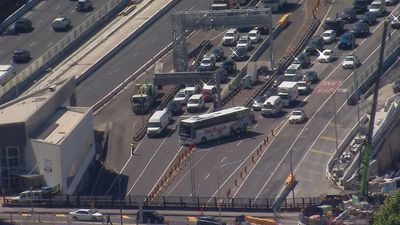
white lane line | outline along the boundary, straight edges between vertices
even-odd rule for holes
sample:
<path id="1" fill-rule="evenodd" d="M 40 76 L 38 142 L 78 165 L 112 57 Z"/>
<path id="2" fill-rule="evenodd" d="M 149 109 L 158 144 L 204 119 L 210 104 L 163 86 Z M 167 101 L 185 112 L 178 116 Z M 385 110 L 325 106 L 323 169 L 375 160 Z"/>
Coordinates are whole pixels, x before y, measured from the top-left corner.
<path id="1" fill-rule="evenodd" d="M 75 10 L 71 10 L 70 13 L 70 14 L 74 14 L 75 12 Z"/>
<path id="2" fill-rule="evenodd" d="M 62 5 L 58 5 L 55 9 L 56 10 L 58 10 L 61 6 Z"/>
<path id="3" fill-rule="evenodd" d="M 190 7 L 188 11 L 192 11 L 194 8 L 194 6 Z"/>
<path id="4" fill-rule="evenodd" d="M 183 148 L 183 146 L 181 146 L 173 158 L 165 169 L 164 171 L 156 182 L 147 195 L 148 197 L 160 181 L 165 175 L 170 167 L 177 157 L 180 152 Z"/>
<path id="5" fill-rule="evenodd" d="M 26 18 L 30 16 L 32 13 L 32 11 L 28 11 L 30 12 L 26 13 L 24 17 Z"/>
<path id="6" fill-rule="evenodd" d="M 40 19 L 37 23 L 37 25 L 40 25 L 42 22 Z"/>
<path id="7" fill-rule="evenodd" d="M 155 37 L 150 41 L 152 42 L 154 42 L 159 38 Z"/>
<path id="8" fill-rule="evenodd" d="M 204 179 L 202 180 L 206 180 L 211 174 L 212 173 L 208 173 Z"/>
<path id="9" fill-rule="evenodd" d="M 35 41 L 31 43 L 30 46 L 31 47 L 36 44 L 36 41 Z"/>
<path id="10" fill-rule="evenodd" d="M 254 129 L 258 127 L 259 123 L 255 123 L 257 124 L 252 128 Z"/>
<path id="11" fill-rule="evenodd" d="M 129 190 L 126 195 L 127 197 L 137 183 L 146 170 L 150 164 L 161 148 L 167 139 L 168 138 L 164 138 L 164 139 L 155 152 L 147 163 L 146 165 L 140 174 L 137 178 L 134 183 Z"/>
<path id="12" fill-rule="evenodd" d="M 24 36 L 20 36 L 16 39 L 19 40 Z"/>
<path id="13" fill-rule="evenodd" d="M 237 145 L 238 146 L 244 141 L 242 140 L 238 142 Z"/>
<path id="14" fill-rule="evenodd" d="M 325 20 L 328 16 L 332 7 L 334 4 L 335 0 L 333 0 L 328 9 L 327 12 L 324 17 L 323 20 L 320 21 L 326 21 Z M 317 29 L 317 33 L 318 31 L 321 27 L 322 27 L 323 23 L 324 22 L 321 22 L 318 28 Z"/>
<path id="15" fill-rule="evenodd" d="M 47 46 L 47 48 L 50 48 L 53 44 L 53 42 L 50 42 Z"/>
<path id="16" fill-rule="evenodd" d="M 227 157 L 226 155 L 220 162 L 221 163 L 225 162 L 224 161 Z"/>
<path id="17" fill-rule="evenodd" d="M 340 86 L 336 88 L 336 89 L 333 93 L 329 95 L 325 102 L 320 106 L 316 112 L 310 119 L 305 126 L 301 131 L 292 144 L 289 149 L 273 172 L 269 178 L 263 186 L 255 198 L 254 201 L 260 196 L 263 190 L 269 182 L 278 169 L 279 168 L 286 157 L 290 152 L 290 149 L 292 149 L 294 145 L 298 140 L 304 131 L 305 129 L 314 118 L 315 116 L 321 109 L 331 98 L 342 85 L 345 84 L 346 81 L 352 77 L 353 72 L 348 76 L 347 76 Z M 365 63 L 380 47 L 380 45 L 378 45 L 371 54 L 367 55 L 369 56 L 362 62 Z M 340 64 L 338 64 L 338 66 L 328 75 L 330 76 L 336 71 Z M 306 152 L 302 159 L 303 160 L 310 150 L 311 146 Z M 328 126 L 330 122 L 328 122 L 324 129 Z M 383 21 L 378 25 L 379 27 L 382 23 L 383 25 Z M 344 106 L 346 102 L 340 107 L 341 108 Z M 318 138 L 313 141 L 315 142 Z M 242 185 L 238 188 L 240 189 Z M 375 33 L 376 29 L 374 29 Z M 331 121 L 333 117 L 332 117 L 330 121 Z M 245 183 L 245 181 L 241 183 Z"/>
<path id="18" fill-rule="evenodd" d="M 45 2 L 46 1 L 42 1 L 42 2 L 38 4 L 35 8 L 36 9 L 40 8 Z"/>

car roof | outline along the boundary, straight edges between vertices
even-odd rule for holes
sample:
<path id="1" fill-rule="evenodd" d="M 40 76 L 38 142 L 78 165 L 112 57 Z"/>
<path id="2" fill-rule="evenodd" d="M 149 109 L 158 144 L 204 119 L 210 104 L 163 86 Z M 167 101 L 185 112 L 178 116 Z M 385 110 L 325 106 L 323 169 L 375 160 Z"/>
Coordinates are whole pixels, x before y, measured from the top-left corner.
<path id="1" fill-rule="evenodd" d="M 67 19 L 66 17 L 58 17 L 53 20 L 55 21 L 61 21 Z"/>
<path id="2" fill-rule="evenodd" d="M 257 33 L 261 31 L 254 29 L 249 32 L 250 33 Z"/>
<path id="3" fill-rule="evenodd" d="M 238 31 L 236 30 L 238 29 L 232 28 L 228 30 L 227 33 L 230 32 L 228 33 L 234 32 Z"/>
<path id="4" fill-rule="evenodd" d="M 202 94 L 195 94 L 191 96 L 190 99 L 198 99 L 202 98 Z"/>

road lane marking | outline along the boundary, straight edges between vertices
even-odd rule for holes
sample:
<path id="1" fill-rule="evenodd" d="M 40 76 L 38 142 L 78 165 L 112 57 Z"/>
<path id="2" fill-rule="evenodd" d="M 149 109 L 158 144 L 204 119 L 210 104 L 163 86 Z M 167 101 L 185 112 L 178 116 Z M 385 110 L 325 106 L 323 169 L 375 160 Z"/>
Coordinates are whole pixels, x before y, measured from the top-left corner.
<path id="1" fill-rule="evenodd" d="M 46 1 L 43 1 L 37 5 L 38 6 L 34 8 L 36 9 L 39 9 L 45 2 Z"/>
<path id="2" fill-rule="evenodd" d="M 224 163 L 222 162 L 228 157 L 226 156 L 220 161 L 220 163 Z"/>
<path id="3" fill-rule="evenodd" d="M 23 213 L 19 214 L 24 217 L 30 217 L 31 215 L 32 214 Z"/>
<path id="4" fill-rule="evenodd" d="M 321 151 L 322 150 L 311 149 L 310 152 L 317 153 L 323 155 L 332 156 L 332 153 Z"/>
<path id="5" fill-rule="evenodd" d="M 20 36 L 16 39 L 19 40 L 24 36 Z"/>
<path id="6" fill-rule="evenodd" d="M 75 12 L 75 10 L 71 10 L 70 13 L 70 14 L 74 14 Z"/>
<path id="7" fill-rule="evenodd" d="M 211 174 L 212 173 L 208 173 L 204 179 L 202 180 L 206 180 Z"/>
<path id="8" fill-rule="evenodd" d="M 155 37 L 150 41 L 152 42 L 154 42 L 159 38 Z"/>
<path id="9" fill-rule="evenodd" d="M 237 145 L 238 146 L 244 141 L 242 140 L 238 142 Z"/>
<path id="10" fill-rule="evenodd" d="M 326 136 L 320 136 L 319 139 L 324 140 L 335 142 L 340 140 L 335 140 L 337 139 L 332 137 Z"/>
<path id="11" fill-rule="evenodd" d="M 330 128 L 331 127 L 335 127 L 335 123 L 329 123 Z M 342 125 L 340 124 L 336 124 L 337 129 L 338 128 L 342 128 Z"/>
<path id="12" fill-rule="evenodd" d="M 164 138 L 164 139 L 157 149 L 156 152 L 155 152 L 147 163 L 146 165 L 140 174 L 137 178 L 134 183 L 129 190 L 126 195 L 127 197 L 129 194 L 135 186 L 148 167 L 161 148 L 167 139 L 168 138 Z M 143 138 L 142 140 L 144 140 Z"/>
<path id="13" fill-rule="evenodd" d="M 53 216 L 58 217 L 66 217 L 66 215 L 64 214 L 56 214 Z"/>
<path id="14" fill-rule="evenodd" d="M 47 46 L 47 48 L 50 48 L 53 44 L 53 42 L 50 42 Z"/>
<path id="15" fill-rule="evenodd" d="M 30 44 L 30 48 L 31 47 L 36 44 L 36 41 L 34 41 Z"/>
<path id="16" fill-rule="evenodd" d="M 58 5 L 55 9 L 56 10 L 58 10 L 61 6 L 62 5 Z"/>
<path id="17" fill-rule="evenodd" d="M 126 215 L 122 215 L 123 220 L 124 219 L 127 219 L 132 218 Z"/>

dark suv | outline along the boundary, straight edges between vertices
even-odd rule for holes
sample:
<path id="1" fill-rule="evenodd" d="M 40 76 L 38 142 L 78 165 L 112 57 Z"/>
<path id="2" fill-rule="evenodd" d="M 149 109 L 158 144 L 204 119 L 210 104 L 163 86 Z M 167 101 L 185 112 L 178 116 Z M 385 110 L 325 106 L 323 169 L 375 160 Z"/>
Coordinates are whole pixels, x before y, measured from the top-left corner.
<path id="1" fill-rule="evenodd" d="M 306 52 L 310 54 L 316 54 L 318 52 L 317 49 L 320 51 L 324 50 L 323 49 L 324 42 L 322 37 L 318 36 L 315 36 L 310 39 L 306 48 Z"/>
<path id="2" fill-rule="evenodd" d="M 344 31 L 344 27 L 346 23 L 346 21 L 337 19 L 330 17 L 329 17 L 324 21 L 324 25 L 323 26 L 325 30 L 333 30 L 335 31 L 337 35 L 341 35 Z"/>
<path id="3" fill-rule="evenodd" d="M 80 12 L 87 12 L 92 10 L 93 9 L 92 4 L 89 0 L 78 0 L 78 1 L 75 6 L 77 11 Z"/>
<path id="4" fill-rule="evenodd" d="M 223 62 L 221 68 L 225 69 L 228 74 L 232 74 L 236 73 L 237 68 L 236 63 L 233 59 L 229 58 Z"/>
<path id="5" fill-rule="evenodd" d="M 28 62 L 31 58 L 30 59 L 30 55 L 29 51 L 28 51 L 24 49 L 18 49 L 14 51 L 13 56 L 13 61 L 16 63 L 24 63 Z"/>
<path id="6" fill-rule="evenodd" d="M 158 214 L 155 210 L 143 210 L 143 221 L 141 222 L 148 224 L 146 223 L 157 224 L 163 224 L 165 223 L 165 219 L 163 215 Z M 138 210 L 137 215 L 137 221 L 140 221 L 140 213 Z"/>
<path id="7" fill-rule="evenodd" d="M 347 32 L 342 35 L 341 36 L 339 40 L 338 47 L 340 49 L 353 49 L 355 46 L 355 37 L 353 33 L 354 32 Z"/>
<path id="8" fill-rule="evenodd" d="M 30 32 L 33 29 L 31 21 L 27 19 L 23 18 L 16 20 L 14 27 L 14 31 L 20 33 L 26 32 Z"/>
<path id="9" fill-rule="evenodd" d="M 302 68 L 305 68 L 310 65 L 310 58 L 307 52 L 304 52 L 296 56 L 293 63 L 296 64 L 300 64 Z"/>
<path id="10" fill-rule="evenodd" d="M 367 0 L 354 0 L 353 5 L 353 9 L 354 9 L 356 13 L 363 13 L 367 11 L 368 11 L 368 4 Z"/>
<path id="11" fill-rule="evenodd" d="M 350 23 L 352 23 L 356 21 L 357 20 L 356 16 L 356 12 L 355 9 L 351 8 L 345 8 L 341 14 L 340 15 L 339 19 L 344 20 Z"/>

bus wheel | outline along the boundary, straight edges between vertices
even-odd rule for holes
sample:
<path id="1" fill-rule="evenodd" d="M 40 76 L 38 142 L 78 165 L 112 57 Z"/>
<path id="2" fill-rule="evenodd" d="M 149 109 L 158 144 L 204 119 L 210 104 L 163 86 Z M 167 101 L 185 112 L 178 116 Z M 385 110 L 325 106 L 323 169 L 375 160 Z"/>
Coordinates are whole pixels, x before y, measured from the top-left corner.
<path id="1" fill-rule="evenodd" d="M 206 137 L 202 137 L 201 139 L 201 143 L 204 144 L 205 144 L 207 140 Z"/>

